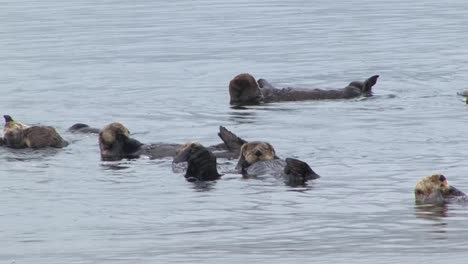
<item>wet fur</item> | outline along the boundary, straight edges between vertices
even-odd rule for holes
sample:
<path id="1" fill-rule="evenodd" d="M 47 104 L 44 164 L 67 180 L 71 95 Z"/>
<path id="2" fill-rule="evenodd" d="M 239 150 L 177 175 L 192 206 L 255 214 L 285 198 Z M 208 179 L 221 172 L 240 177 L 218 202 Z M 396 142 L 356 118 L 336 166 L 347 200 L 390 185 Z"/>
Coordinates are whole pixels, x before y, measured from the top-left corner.
<path id="1" fill-rule="evenodd" d="M 4 137 L 3 141 L 6 146 L 12 148 L 30 148 L 37 149 L 49 147 L 58 148 L 62 148 L 68 145 L 68 144 L 58 133 L 53 127 L 47 126 L 32 126 L 30 127 L 13 120 L 10 116 L 6 115 L 4 117 L 6 122 L 4 128 Z"/>
<path id="2" fill-rule="evenodd" d="M 140 149 L 143 144 L 137 140 L 130 138 L 130 132 L 125 126 L 120 123 L 115 122 L 110 124 L 106 126 L 100 131 L 99 136 L 99 142 L 101 157 L 102 161 L 114 161 L 124 159 L 124 158 L 129 159 L 137 158 L 141 155 L 139 154 Z"/>
<path id="3" fill-rule="evenodd" d="M 435 175 L 428 176 L 424 178 L 416 184 L 414 191 L 415 197 L 415 201 L 419 203 L 439 204 L 459 200 L 466 200 L 466 195 L 454 187 L 449 185 L 447 180 L 445 176 L 441 174 L 433 174 Z"/>
<path id="4" fill-rule="evenodd" d="M 244 177 L 257 177 L 264 174 L 270 174 L 277 178 L 282 178 L 285 183 L 289 185 L 303 185 L 308 180 L 320 178 L 320 176 L 313 171 L 307 163 L 296 159 L 288 158 L 285 160 L 279 159 L 272 145 L 266 142 L 254 141 L 242 145 L 241 152 L 236 169 L 242 173 Z"/>
<path id="5" fill-rule="evenodd" d="M 229 89 L 231 100 L 231 105 L 251 105 L 274 102 L 287 101 L 317 100 L 336 99 L 348 99 L 363 96 L 372 96 L 372 88 L 376 83 L 379 76 L 375 75 L 364 81 L 354 81 L 348 84 L 345 88 L 332 90 L 291 88 L 291 87 L 280 89 L 273 87 L 269 82 L 264 79 L 260 79 L 256 83 L 253 76 L 247 73 L 243 73 L 236 76 L 229 84 Z"/>
<path id="6" fill-rule="evenodd" d="M 271 144 L 266 142 L 258 141 L 254 141 L 243 144 L 240 151 L 240 155 L 238 163 L 236 167 L 238 169 L 244 169 L 254 163 L 258 161 L 263 161 L 277 159 L 276 152 Z"/>
<path id="7" fill-rule="evenodd" d="M 99 134 L 99 143 L 101 155 L 101 160 L 106 161 L 114 161 L 124 159 L 133 159 L 138 158 L 141 156 L 147 156 L 151 159 L 156 159 L 168 157 L 173 157 L 177 154 L 176 151 L 183 145 L 179 144 L 163 143 L 147 144 L 143 144 L 137 140 L 130 137 L 130 133 L 126 127 L 120 123 L 113 123 L 104 127 Z M 228 130 L 222 126 L 218 134 L 225 143 L 220 144 L 208 147 L 206 149 L 212 152 L 216 157 L 232 159 L 238 157 L 240 147 L 244 141 Z"/>
<path id="8" fill-rule="evenodd" d="M 191 182 L 198 181 L 211 181 L 219 179 L 221 175 L 217 172 L 217 164 L 216 157 L 208 149 L 197 143 L 189 143 L 184 145 L 178 150 L 176 155 L 174 158 L 174 163 L 183 162 L 187 162 L 188 164 L 187 170 L 185 176 L 186 179 Z"/>

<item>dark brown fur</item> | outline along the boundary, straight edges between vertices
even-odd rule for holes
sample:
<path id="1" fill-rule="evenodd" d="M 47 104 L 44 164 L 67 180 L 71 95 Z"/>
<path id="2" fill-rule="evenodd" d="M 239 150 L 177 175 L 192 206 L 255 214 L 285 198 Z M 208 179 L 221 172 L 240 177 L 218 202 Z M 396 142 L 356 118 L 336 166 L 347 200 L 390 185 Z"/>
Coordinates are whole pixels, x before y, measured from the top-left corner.
<path id="1" fill-rule="evenodd" d="M 57 132 L 53 127 L 47 126 L 33 126 L 29 127 L 13 120 L 9 115 L 5 115 L 4 139 L 3 140 L 6 146 L 12 148 L 30 148 L 37 149 L 49 147 L 58 148 L 62 148 L 68 145 L 68 144 Z"/>
<path id="2" fill-rule="evenodd" d="M 191 182 L 200 181 L 211 181 L 219 179 L 221 175 L 217 172 L 217 163 L 215 155 L 208 150 L 208 149 L 197 143 L 190 143 L 181 147 L 174 158 L 174 163 L 183 162 L 188 162 L 188 167 L 185 176 L 186 179 Z"/>
<path id="3" fill-rule="evenodd" d="M 350 83 L 344 88 L 331 90 L 319 89 L 283 88 L 281 89 L 275 88 L 264 79 L 259 79 L 257 83 L 253 76 L 247 73 L 243 73 L 236 76 L 229 84 L 230 100 L 231 105 L 251 105 L 274 102 L 287 101 L 317 100 L 336 99 L 348 99 L 363 96 L 372 96 L 372 88 L 376 83 L 379 76 L 375 75 L 364 81 L 354 81 Z"/>

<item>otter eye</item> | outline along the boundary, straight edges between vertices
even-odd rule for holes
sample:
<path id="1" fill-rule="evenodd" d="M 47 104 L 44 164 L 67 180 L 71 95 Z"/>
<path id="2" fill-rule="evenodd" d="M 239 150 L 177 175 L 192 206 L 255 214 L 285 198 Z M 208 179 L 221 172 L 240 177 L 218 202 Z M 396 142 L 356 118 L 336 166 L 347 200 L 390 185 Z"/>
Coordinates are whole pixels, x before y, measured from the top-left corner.
<path id="1" fill-rule="evenodd" d="M 440 175 L 439 180 L 441 182 L 442 182 L 446 181 L 446 177 L 444 175 Z"/>

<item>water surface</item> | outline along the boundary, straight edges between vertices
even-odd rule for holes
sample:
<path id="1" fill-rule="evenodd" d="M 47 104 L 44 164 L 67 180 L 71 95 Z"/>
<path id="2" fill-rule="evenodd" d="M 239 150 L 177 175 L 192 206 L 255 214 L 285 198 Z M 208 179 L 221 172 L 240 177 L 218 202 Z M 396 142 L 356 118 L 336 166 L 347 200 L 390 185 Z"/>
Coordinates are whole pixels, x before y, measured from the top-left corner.
<path id="1" fill-rule="evenodd" d="M 32 151 L 0 149 L 0 263 L 238 263 L 248 261 L 259 263 L 347 263 L 466 262 L 468 206 L 460 205 L 434 207 L 415 206 L 412 192 L 417 180 L 433 173 L 444 173 L 452 184 L 468 192 L 466 173 L 466 107 L 456 93 L 468 87 L 467 2 L 462 0 L 409 2 L 400 0 L 376 1 L 355 0 L 342 2 L 320 1 L 171 1 L 53 1 L 2 1 L 0 21 L 0 90 L 0 111 L 26 123 L 54 125 L 71 144 L 63 150 Z M 77 121 L 100 127 L 112 121 L 121 121 L 143 142 L 176 142 L 199 141 L 206 145 L 218 143 L 217 131 L 220 124 L 248 140 L 264 140 L 273 143 L 280 157 L 296 157 L 308 162 L 322 178 L 303 187 L 292 188 L 275 181 L 243 180 L 237 174 L 227 173 L 217 182 L 200 186 L 185 182 L 183 175 L 171 173 L 171 161 L 142 159 L 112 163 L 100 162 L 96 136 L 69 135 L 65 129 Z M 349 82 L 380 74 L 373 98 L 364 100 L 280 103 L 239 110 L 230 108 L 227 87 L 229 80 L 240 72 L 249 72 L 278 86 L 343 87 Z M 219 160 L 223 168 L 235 167 L 236 161 Z"/>

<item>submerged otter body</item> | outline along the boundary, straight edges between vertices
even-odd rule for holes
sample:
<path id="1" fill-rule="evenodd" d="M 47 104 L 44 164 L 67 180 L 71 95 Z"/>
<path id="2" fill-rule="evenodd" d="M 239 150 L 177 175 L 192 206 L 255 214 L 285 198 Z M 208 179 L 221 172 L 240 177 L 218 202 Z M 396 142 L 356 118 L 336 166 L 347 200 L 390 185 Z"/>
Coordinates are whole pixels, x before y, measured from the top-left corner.
<path id="1" fill-rule="evenodd" d="M 69 128 L 68 131 L 72 133 L 83 133 L 98 134 L 100 131 L 100 129 L 91 127 L 89 125 L 81 123 L 76 123 Z"/>
<path id="2" fill-rule="evenodd" d="M 344 99 L 349 99 L 364 96 L 372 96 L 372 88 L 376 83 L 379 75 L 375 75 L 364 81 L 354 81 L 350 83 L 345 87 L 341 89 L 328 90 L 322 89 L 311 89 L 293 88 L 291 87 L 279 89 L 274 87 L 265 79 L 259 79 L 258 83 L 253 76 L 247 73 L 243 73 L 238 75 L 232 79 L 229 85 L 230 99 L 230 105 L 254 105 L 258 104 L 285 101 L 319 100 Z"/>
<path id="3" fill-rule="evenodd" d="M 63 139 L 53 127 L 47 126 L 28 126 L 21 123 L 13 120 L 10 115 L 4 115 L 5 122 L 3 140 L 2 140 L 4 145 L 11 148 L 30 148 L 37 149 L 49 147 L 58 148 L 62 148 L 68 145 L 68 142 Z"/>
<path id="4" fill-rule="evenodd" d="M 130 137 L 130 132 L 125 126 L 120 123 L 111 123 L 103 128 L 99 134 L 99 142 L 101 157 L 102 161 L 114 161 L 124 159 L 134 159 L 145 155 L 151 159 L 157 159 L 169 157 L 173 157 L 177 154 L 177 150 L 183 146 L 182 144 L 162 143 L 148 144 L 144 144 L 137 140 Z M 238 157 L 240 146 L 245 141 L 239 138 L 231 132 L 223 127 L 220 127 L 220 131 L 217 135 L 225 142 L 220 144 L 211 146 L 207 148 L 210 152 L 211 150 L 215 156 L 221 158 L 233 158 Z"/>
<path id="5" fill-rule="evenodd" d="M 465 193 L 464 193 L 453 186 L 449 185 L 447 180 L 445 176 L 441 174 L 436 174 L 424 178 L 416 184 L 414 191 L 415 195 L 415 200 L 417 203 L 428 204 L 438 204 L 451 203 L 468 202 L 468 198 Z"/>
<path id="6" fill-rule="evenodd" d="M 313 171 L 307 163 L 296 159 L 288 158 L 285 160 L 278 158 L 272 145 L 266 142 L 256 141 L 255 141 L 244 144 L 241 149 L 241 152 L 236 169 L 240 171 L 244 177 L 249 177 L 258 178 L 267 176 L 268 177 L 274 176 L 274 178 L 283 180 L 285 183 L 294 185 L 299 184 L 305 184 L 306 181 L 319 178 L 320 176 Z"/>

